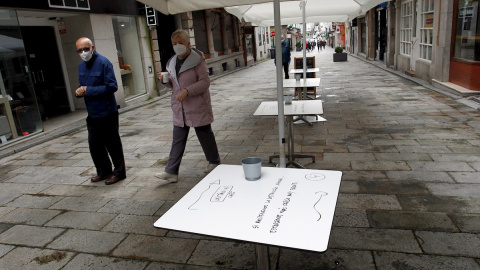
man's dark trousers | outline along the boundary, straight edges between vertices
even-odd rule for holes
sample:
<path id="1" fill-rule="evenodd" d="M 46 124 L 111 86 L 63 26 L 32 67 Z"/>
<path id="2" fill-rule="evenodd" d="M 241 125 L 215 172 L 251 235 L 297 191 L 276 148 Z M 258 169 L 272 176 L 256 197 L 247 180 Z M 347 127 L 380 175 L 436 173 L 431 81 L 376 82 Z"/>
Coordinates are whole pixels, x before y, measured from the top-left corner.
<path id="1" fill-rule="evenodd" d="M 289 79 L 289 63 L 283 63 L 283 67 L 285 75 L 285 79 Z"/>
<path id="2" fill-rule="evenodd" d="M 121 178 L 125 178 L 126 174 L 126 171 L 122 145 L 119 133 L 119 116 L 117 111 L 107 116 L 98 118 L 92 118 L 88 115 L 87 119 L 88 139 L 90 152 L 98 175 L 103 177 L 112 174 Z M 112 163 L 113 161 L 114 169 L 112 173 Z M 109 153 L 112 161 L 109 160 Z"/>

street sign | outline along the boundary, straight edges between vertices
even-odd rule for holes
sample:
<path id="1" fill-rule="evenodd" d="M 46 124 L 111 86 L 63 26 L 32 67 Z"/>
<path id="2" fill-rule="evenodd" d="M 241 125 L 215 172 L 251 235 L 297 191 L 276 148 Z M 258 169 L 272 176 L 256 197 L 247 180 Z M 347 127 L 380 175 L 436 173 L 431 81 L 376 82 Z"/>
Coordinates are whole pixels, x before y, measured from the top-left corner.
<path id="1" fill-rule="evenodd" d="M 157 25 L 156 18 L 156 13 L 155 9 L 146 5 L 145 4 L 146 16 L 147 22 L 147 26 L 155 26 Z"/>
<path id="2" fill-rule="evenodd" d="M 274 37 L 275 35 L 275 31 L 271 31 L 271 36 Z"/>

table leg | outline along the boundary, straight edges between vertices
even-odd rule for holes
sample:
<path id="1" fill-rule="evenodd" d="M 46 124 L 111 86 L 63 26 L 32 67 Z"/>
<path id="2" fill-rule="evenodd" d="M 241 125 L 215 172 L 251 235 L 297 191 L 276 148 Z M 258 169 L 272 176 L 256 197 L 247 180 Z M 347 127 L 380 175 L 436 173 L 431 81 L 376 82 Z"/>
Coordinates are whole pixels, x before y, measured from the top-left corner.
<path id="1" fill-rule="evenodd" d="M 257 265 L 256 269 L 259 270 L 270 270 L 269 254 L 268 250 L 268 246 L 264 245 L 257 244 L 256 247 L 256 257 Z"/>
<path id="2" fill-rule="evenodd" d="M 294 122 L 299 121 L 303 121 L 309 125 L 309 126 L 313 126 L 313 124 L 307 120 L 305 119 L 303 115 L 299 115 L 294 121 Z M 303 87 L 302 90 L 301 94 L 299 96 L 299 100 L 305 99 L 306 101 L 307 97 L 307 87 Z"/>

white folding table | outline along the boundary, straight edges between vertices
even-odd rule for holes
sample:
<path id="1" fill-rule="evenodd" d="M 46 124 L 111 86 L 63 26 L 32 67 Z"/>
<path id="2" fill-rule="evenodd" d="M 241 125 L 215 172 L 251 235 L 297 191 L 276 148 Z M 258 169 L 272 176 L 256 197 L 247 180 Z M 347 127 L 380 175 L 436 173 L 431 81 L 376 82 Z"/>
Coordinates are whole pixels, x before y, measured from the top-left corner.
<path id="1" fill-rule="evenodd" d="M 284 104 L 284 113 L 286 121 L 287 127 L 287 137 L 288 157 L 288 161 L 286 164 L 287 167 L 292 165 L 298 168 L 305 168 L 294 160 L 296 158 L 312 158 L 312 162 L 315 162 L 315 156 L 311 155 L 306 155 L 294 154 L 294 136 L 293 123 L 294 121 L 293 116 L 306 115 L 316 115 L 323 114 L 323 108 L 321 100 L 293 100 L 291 105 Z M 261 103 L 253 115 L 257 116 L 278 116 L 278 102 L 274 101 L 267 101 Z M 273 158 L 278 158 L 278 155 L 268 157 L 271 164 Z"/>
<path id="2" fill-rule="evenodd" d="M 321 252 L 327 249 L 336 204 L 341 180 L 342 172 L 338 171 L 316 170 L 300 170 L 285 168 L 262 167 L 261 172 L 261 178 L 257 181 L 245 181 L 242 165 L 219 165 L 155 222 L 154 226 L 160 228 L 252 242 L 257 244 L 257 253 L 265 247 L 262 257 L 257 257 L 257 265 L 263 265 L 264 269 L 268 269 L 268 248 L 262 245 L 269 245 Z"/>

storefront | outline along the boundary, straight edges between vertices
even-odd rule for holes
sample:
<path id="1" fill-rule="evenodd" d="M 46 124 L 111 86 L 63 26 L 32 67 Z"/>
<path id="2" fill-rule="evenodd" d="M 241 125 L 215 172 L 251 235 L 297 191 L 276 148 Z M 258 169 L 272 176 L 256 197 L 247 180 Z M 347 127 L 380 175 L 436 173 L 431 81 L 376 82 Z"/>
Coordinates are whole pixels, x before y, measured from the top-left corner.
<path id="1" fill-rule="evenodd" d="M 0 147 L 10 142 L 18 139 L 22 137 L 34 134 L 43 130 L 39 107 L 32 79 L 35 78 L 38 84 L 44 83 L 45 74 L 40 73 L 30 76 L 31 71 L 28 63 L 23 39 L 15 10 L 0 9 L 0 97 Z"/>
<path id="2" fill-rule="evenodd" d="M 75 97 L 74 92 L 78 85 L 78 65 L 82 62 L 75 50 L 75 42 L 80 37 L 90 37 L 94 44 L 96 51 L 108 58 L 113 64 L 119 88 L 115 95 L 120 106 L 125 107 L 131 102 L 135 102 L 139 96 L 157 96 L 149 32 L 143 16 L 138 14 L 143 6 L 132 0 L 113 1 L 81 0 L 71 2 L 57 1 L 29 1 L 7 1 L 0 3 L 0 147 L 43 130 L 42 122 L 78 110 L 85 110 L 84 100 Z"/>
<path id="3" fill-rule="evenodd" d="M 452 53 L 450 61 L 450 82 L 471 90 L 480 91 L 480 81 L 478 78 L 478 74 L 480 74 L 480 38 L 479 1 L 466 0 L 454 0 L 454 9 L 452 35 Z"/>

